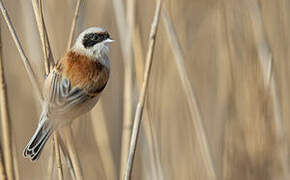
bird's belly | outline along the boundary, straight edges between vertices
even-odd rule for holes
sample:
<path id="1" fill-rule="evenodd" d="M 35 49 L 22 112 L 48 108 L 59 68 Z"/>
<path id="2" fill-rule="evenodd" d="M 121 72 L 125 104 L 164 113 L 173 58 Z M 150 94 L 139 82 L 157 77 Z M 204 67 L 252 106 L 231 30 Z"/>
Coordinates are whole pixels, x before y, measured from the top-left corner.
<path id="1" fill-rule="evenodd" d="M 61 112 L 57 113 L 52 111 L 51 110 L 48 114 L 50 120 L 52 121 L 56 128 L 64 126 L 71 123 L 73 120 L 82 115 L 90 111 L 96 104 L 98 100 L 100 95 L 99 95 L 95 97 L 85 101 L 84 103 L 80 104 L 77 106 L 72 108 L 65 112 Z"/>

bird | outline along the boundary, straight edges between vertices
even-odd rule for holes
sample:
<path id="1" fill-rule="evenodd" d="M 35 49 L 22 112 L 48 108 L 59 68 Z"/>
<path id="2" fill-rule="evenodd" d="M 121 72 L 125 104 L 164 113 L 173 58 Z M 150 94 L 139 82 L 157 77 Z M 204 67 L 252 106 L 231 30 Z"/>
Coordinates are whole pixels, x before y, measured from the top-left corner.
<path id="1" fill-rule="evenodd" d="M 90 111 L 96 104 L 110 77 L 111 72 L 109 54 L 109 50 L 110 44 L 114 41 L 105 29 L 97 27 L 90 27 L 79 34 L 74 44 L 55 65 L 50 73 L 46 77 L 44 83 L 42 92 L 44 97 L 42 104 L 42 111 L 40 115 L 40 119 L 38 125 L 34 134 L 26 146 L 23 153 L 24 157 L 29 159 L 32 161 L 38 160 L 43 149 L 47 141 L 54 131 L 58 130 L 59 128 L 69 124 L 75 119 L 81 115 Z"/>

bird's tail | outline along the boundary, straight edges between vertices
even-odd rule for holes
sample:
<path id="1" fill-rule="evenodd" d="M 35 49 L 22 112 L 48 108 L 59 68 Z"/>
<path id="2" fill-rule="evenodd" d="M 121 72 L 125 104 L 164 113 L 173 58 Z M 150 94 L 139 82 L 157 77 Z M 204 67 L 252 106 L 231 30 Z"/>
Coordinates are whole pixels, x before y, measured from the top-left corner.
<path id="1" fill-rule="evenodd" d="M 43 148 L 51 134 L 52 134 L 53 130 L 52 126 L 46 115 L 43 115 L 34 134 L 29 142 L 26 146 L 23 153 L 25 158 L 29 158 L 30 160 L 34 161 L 38 159 Z"/>

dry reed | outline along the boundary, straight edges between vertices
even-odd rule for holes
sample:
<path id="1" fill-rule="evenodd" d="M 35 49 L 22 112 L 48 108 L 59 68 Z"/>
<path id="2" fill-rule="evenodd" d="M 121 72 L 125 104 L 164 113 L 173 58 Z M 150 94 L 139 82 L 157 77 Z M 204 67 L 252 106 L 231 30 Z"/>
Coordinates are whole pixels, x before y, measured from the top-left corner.
<path id="1" fill-rule="evenodd" d="M 106 179 L 108 180 L 112 180 L 117 178 L 116 172 L 116 168 L 113 159 L 113 154 L 112 150 L 110 146 L 109 134 L 107 125 L 106 120 L 105 114 L 104 112 L 102 99 L 101 98 L 95 108 L 93 108 L 90 114 L 91 114 L 91 119 L 94 131 L 93 131 L 95 138 L 96 143 L 98 148 L 105 173 Z"/>
<path id="2" fill-rule="evenodd" d="M 124 96 L 123 102 L 122 135 L 121 142 L 120 173 L 120 180 L 125 168 L 126 160 L 128 156 L 128 152 L 130 137 L 132 129 L 132 92 L 133 84 L 132 86 L 133 81 L 132 76 L 132 56 L 130 46 L 131 45 L 130 40 L 131 36 L 128 32 L 128 27 L 126 19 L 125 10 L 123 2 L 119 0 L 113 0 L 113 4 L 120 40 L 124 44 L 121 48 L 123 58 L 124 70 L 124 93 L 123 98 Z"/>
<path id="3" fill-rule="evenodd" d="M 250 12 L 251 17 L 254 35 L 254 39 L 256 44 L 258 55 L 258 59 L 262 69 L 265 89 L 269 91 L 271 99 L 273 103 L 274 121 L 275 134 L 278 140 L 278 154 L 283 176 L 285 179 L 289 179 L 289 169 L 288 150 L 286 137 L 285 133 L 284 124 L 282 117 L 280 104 L 277 92 L 277 87 L 275 79 L 275 74 L 273 71 L 273 58 L 271 50 L 268 42 L 267 41 L 261 14 L 260 8 L 258 3 L 256 0 L 251 3 L 251 14 Z"/>
<path id="4" fill-rule="evenodd" d="M 53 135 L 54 144 L 56 163 L 58 178 L 59 180 L 63 180 L 63 173 L 61 159 L 60 155 L 59 144 L 58 139 L 59 139 L 57 135 L 57 132 L 54 132 Z"/>
<path id="5" fill-rule="evenodd" d="M 25 54 L 21 44 L 18 38 L 14 28 L 12 24 L 8 13 L 4 5 L 2 0 L 0 0 L 0 9 L 3 16 L 8 27 L 10 33 L 18 50 L 21 57 L 21 59 L 27 72 L 33 87 L 38 98 L 38 99 L 42 101 L 43 99 L 42 93 L 41 92 L 40 87 L 34 73 L 28 60 L 26 55 Z"/>
<path id="6" fill-rule="evenodd" d="M 16 144 L 14 140 L 12 143 L 12 148 L 14 156 L 13 157 L 14 173 L 15 180 L 20 180 L 19 165 L 17 156 L 14 155 L 17 154 L 15 155 L 19 154 L 16 148 Z M 14 135 L 12 131 L 12 137 L 14 136 L 15 138 L 15 133 Z"/>
<path id="7" fill-rule="evenodd" d="M 2 40 L 0 36 L 0 101 L 1 116 L 2 134 L 4 156 L 5 168 L 8 180 L 12 180 L 15 179 L 14 168 L 13 161 L 13 157 L 11 129 L 11 121 L 9 111 L 8 99 L 7 94 L 7 87 L 4 73 L 4 69 L 2 53 Z"/>
<path id="8" fill-rule="evenodd" d="M 216 110 L 216 118 L 222 120 L 217 128 L 220 133 L 219 140 L 221 141 L 227 138 L 225 131 L 227 126 L 228 119 L 224 118 L 227 111 L 228 107 L 231 102 L 231 97 L 233 93 L 233 88 L 232 84 L 233 80 L 233 71 L 231 55 L 229 51 L 230 47 L 230 43 L 226 37 L 227 37 L 225 18 L 225 14 L 223 12 L 223 8 L 221 3 L 217 9 L 216 16 L 217 27 L 218 39 L 217 38 L 218 46 L 218 54 L 217 58 L 220 59 L 218 64 L 217 69 L 222 69 L 224 70 L 219 70 L 217 76 L 219 77 L 218 79 L 217 94 L 218 98 L 217 103 L 219 105 Z M 222 156 L 223 150 L 215 151 L 215 154 L 219 154 L 220 158 L 218 160 L 220 164 L 216 164 L 216 171 L 217 179 L 223 179 L 223 175 L 222 171 L 224 170 L 222 166 Z"/>
<path id="9" fill-rule="evenodd" d="M 146 105 L 145 103 L 144 112 L 144 119 L 141 126 L 144 131 L 145 138 L 145 142 L 148 146 L 150 157 L 150 162 L 153 164 L 151 169 L 153 170 L 152 175 L 153 179 L 159 179 L 159 180 L 163 179 L 159 155 L 157 153 L 157 145 L 155 144 L 157 140 L 155 132 L 153 130 L 152 123 L 148 111 L 149 107 L 148 98 L 147 101 Z M 135 70 L 136 78 L 138 93 L 140 93 L 144 74 L 144 58 L 140 32 L 139 27 L 137 24 L 135 26 L 132 46 L 133 46 Z"/>
<path id="10" fill-rule="evenodd" d="M 43 58 L 44 64 L 44 66 L 46 75 L 49 74 L 50 70 L 54 65 L 54 61 L 49 42 L 48 35 L 44 21 L 43 13 L 42 0 L 32 0 L 32 4 L 38 29 L 41 41 L 43 54 L 44 60 Z"/>
<path id="11" fill-rule="evenodd" d="M 82 0 L 77 0 L 77 1 L 73 17 L 70 31 L 68 39 L 67 48 L 68 49 L 70 49 L 73 41 L 73 37 L 75 33 L 75 28 L 76 24 L 79 14 L 79 10 Z"/>
<path id="12" fill-rule="evenodd" d="M 136 77 L 137 85 L 138 89 L 140 90 L 142 85 L 144 68 L 144 56 L 141 37 L 140 32 L 139 26 L 136 23 L 134 30 L 134 32 L 132 44 L 134 56 L 135 62 L 134 60 L 135 68 Z"/>
<path id="13" fill-rule="evenodd" d="M 3 153 L 1 145 L 0 146 L 0 179 L 6 180 L 7 175 L 6 175 L 4 163 L 3 157 Z"/>
<path id="14" fill-rule="evenodd" d="M 43 98 L 40 89 L 40 87 L 35 77 L 35 75 L 27 58 L 24 52 L 19 40 L 17 36 L 14 28 L 12 24 L 8 13 L 2 1 L 2 0 L 0 2 L 0 6 L 1 12 L 3 16 L 11 34 L 14 41 L 19 52 L 25 68 L 31 81 L 32 85 L 36 91 L 38 98 L 39 98 L 41 102 Z M 6 171 L 10 171 L 7 174 L 8 179 L 14 179 L 14 175 L 12 171 L 13 161 L 12 156 L 5 161 L 9 164 L 8 170 L 6 166 Z M 2 114 L 7 118 L 8 114 L 4 115 L 5 112 L 7 107 L 1 105 L 1 110 Z M 8 124 L 7 124 L 2 127 L 4 129 L 2 133 L 7 133 Z M 4 150 L 5 152 L 3 153 L 12 153 L 11 148 L 11 142 L 10 144 L 10 148 Z M 2 98 L 2 102 L 7 101 L 6 97 L 5 99 Z M 1 84 L 2 88 L 6 88 L 4 84 Z M 4 93 L 2 90 L 2 95 L 6 94 L 5 89 Z M 2 83 L 5 83 L 4 79 L 2 79 Z M 7 139 L 6 134 L 3 138 Z M 4 75 L 3 69 L 2 70 L 2 74 Z M 3 68 L 3 66 L 1 64 L 1 68 Z M 0 118 L 3 119 L 5 118 Z"/>
<path id="15" fill-rule="evenodd" d="M 148 49 L 146 57 L 146 62 L 145 66 L 144 79 L 142 86 L 141 91 L 138 102 L 135 115 L 132 132 L 130 143 L 128 158 L 126 166 L 126 170 L 124 176 L 124 180 L 128 180 L 132 177 L 131 176 L 133 165 L 137 142 L 140 126 L 140 124 L 142 116 L 147 90 L 152 65 L 153 55 L 156 39 L 156 37 L 158 26 L 160 14 L 161 5 L 161 1 L 159 0 L 157 2 L 156 9 L 150 32 L 149 38 Z"/>
<path id="16" fill-rule="evenodd" d="M 40 37 L 42 43 L 43 55 L 44 58 L 45 72 L 47 76 L 50 72 L 50 62 L 54 62 L 55 61 L 50 59 L 52 59 L 52 56 L 49 43 L 46 29 L 45 24 L 43 19 L 42 0 L 32 0 L 32 3 L 35 15 Z M 57 132 L 54 132 L 53 135 L 54 149 L 57 167 L 58 177 L 59 180 L 62 180 L 63 178 L 63 172 L 61 164 L 60 152 L 59 152 Z"/>
<path id="17" fill-rule="evenodd" d="M 77 180 L 83 180 L 83 176 L 80 163 L 76 150 L 73 140 L 73 135 L 72 128 L 69 126 L 65 126 L 67 127 L 63 127 L 66 143 L 68 153 L 71 158 L 72 164 L 75 174 Z"/>
<path id="18" fill-rule="evenodd" d="M 176 34 L 173 26 L 171 20 L 167 14 L 165 7 L 162 11 L 162 18 L 167 34 L 172 51 L 175 57 L 175 61 L 178 71 L 186 97 L 192 119 L 195 132 L 204 164 L 205 169 L 207 169 L 207 172 L 210 179 L 216 179 L 216 174 L 211 155 L 209 147 L 204 128 L 203 121 L 201 114 L 200 109 L 198 105 L 195 93 L 193 89 L 189 80 L 187 72 L 185 67 L 183 54 L 181 48 L 181 47 Z"/>
<path id="19" fill-rule="evenodd" d="M 74 169 L 73 168 L 72 161 L 66 146 L 65 145 L 65 144 L 62 138 L 60 138 L 59 133 L 57 133 L 60 147 L 61 151 L 62 153 L 63 151 L 64 160 L 66 161 L 67 167 L 71 176 L 72 180 L 76 180 L 76 174 Z"/>
<path id="20" fill-rule="evenodd" d="M 51 145 L 51 150 L 48 161 L 48 165 L 47 170 L 48 168 L 47 173 L 48 171 L 47 179 L 52 179 L 54 171 L 55 157 L 56 157 L 55 154 L 55 149 L 54 145 Z M 54 143 L 53 141 L 52 143 Z"/>
<path id="21" fill-rule="evenodd" d="M 131 45 L 131 33 L 128 33 L 129 30 L 124 9 L 124 5 L 122 1 L 118 0 L 113 0 L 113 3 L 116 20 L 119 33 L 120 40 L 124 45 L 121 46 L 124 68 L 124 83 L 123 114 L 122 137 L 121 142 L 120 175 L 122 175 L 125 169 L 126 160 L 128 156 L 128 152 L 130 137 L 132 131 L 132 127 L 133 103 L 133 59 Z M 130 1 L 129 6 L 130 9 L 128 9 L 130 16 L 134 16 L 133 9 L 134 11 L 134 5 L 131 4 L 135 1 Z M 130 17 L 130 23 L 133 23 L 134 17 Z"/>

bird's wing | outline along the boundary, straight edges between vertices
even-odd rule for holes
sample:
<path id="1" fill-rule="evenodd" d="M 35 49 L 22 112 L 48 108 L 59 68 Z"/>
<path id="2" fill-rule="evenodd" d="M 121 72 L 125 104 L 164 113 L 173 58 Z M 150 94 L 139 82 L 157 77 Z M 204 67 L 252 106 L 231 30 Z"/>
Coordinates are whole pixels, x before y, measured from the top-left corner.
<path id="1" fill-rule="evenodd" d="M 100 92 L 98 93 L 90 94 L 86 91 L 77 87 L 72 87 L 70 81 L 64 77 L 60 76 L 60 74 L 53 70 L 48 77 L 45 84 L 44 89 L 45 101 L 47 105 L 47 110 L 48 116 L 55 118 L 73 118 L 90 110 L 92 105 L 95 104 L 90 104 L 91 100 L 99 96 Z"/>

